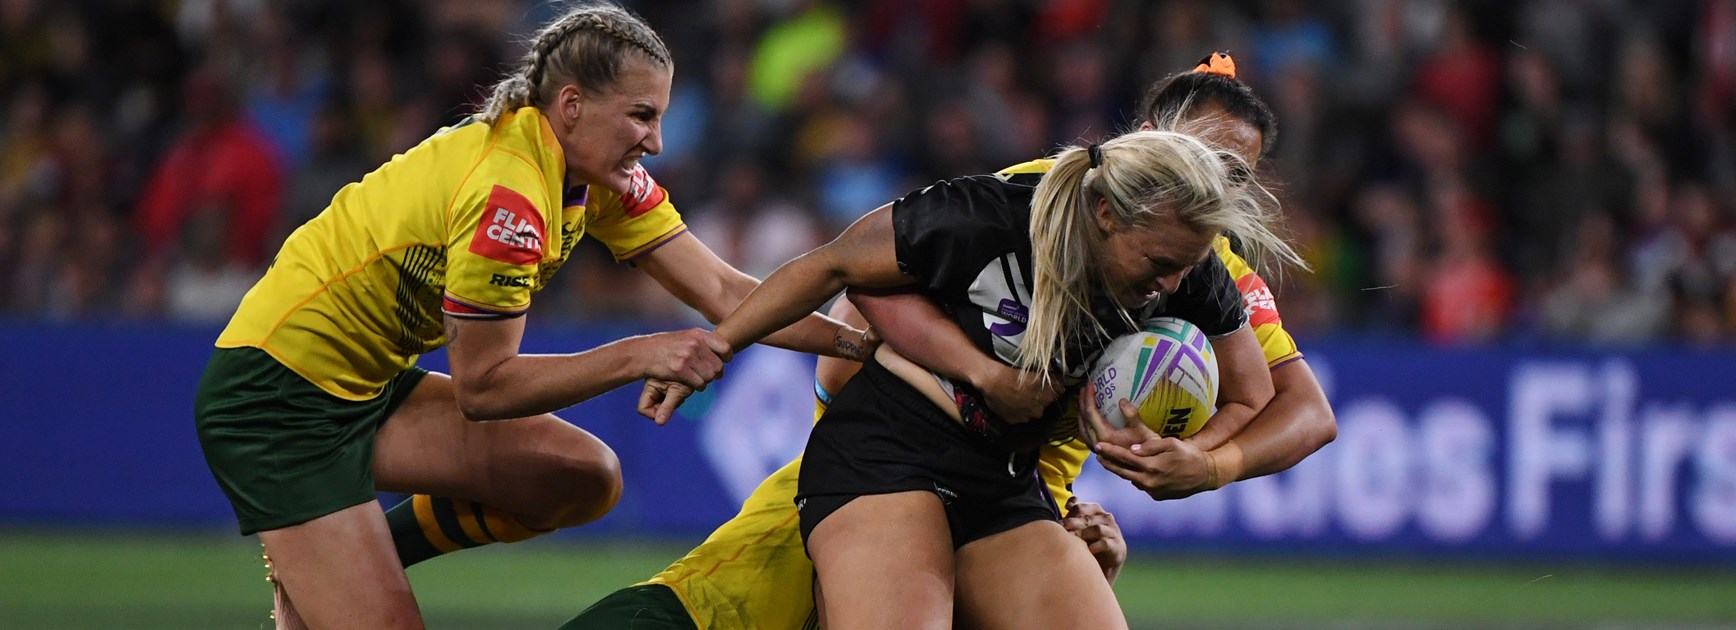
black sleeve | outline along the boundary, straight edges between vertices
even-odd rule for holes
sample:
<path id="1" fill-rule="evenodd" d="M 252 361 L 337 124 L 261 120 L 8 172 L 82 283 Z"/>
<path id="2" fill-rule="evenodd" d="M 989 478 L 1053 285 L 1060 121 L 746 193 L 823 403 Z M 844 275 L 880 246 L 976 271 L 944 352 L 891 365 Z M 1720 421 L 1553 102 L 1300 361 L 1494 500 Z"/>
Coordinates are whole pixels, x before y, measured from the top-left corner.
<path id="1" fill-rule="evenodd" d="M 1212 339 L 1217 339 L 1240 330 L 1248 322 L 1242 295 L 1221 259 L 1215 255 L 1210 255 L 1184 278 L 1177 291 L 1168 298 L 1162 314 L 1179 317 L 1195 324 Z"/>
<path id="2" fill-rule="evenodd" d="M 974 176 L 943 181 L 911 193 L 894 202 L 892 210 L 897 260 L 901 271 L 917 280 L 927 291 L 948 294 L 962 290 L 980 270 L 984 263 L 1019 241 L 1027 227 L 1028 219 L 1014 227 L 1017 217 L 1007 212 L 1008 198 L 998 179 L 988 176 Z"/>

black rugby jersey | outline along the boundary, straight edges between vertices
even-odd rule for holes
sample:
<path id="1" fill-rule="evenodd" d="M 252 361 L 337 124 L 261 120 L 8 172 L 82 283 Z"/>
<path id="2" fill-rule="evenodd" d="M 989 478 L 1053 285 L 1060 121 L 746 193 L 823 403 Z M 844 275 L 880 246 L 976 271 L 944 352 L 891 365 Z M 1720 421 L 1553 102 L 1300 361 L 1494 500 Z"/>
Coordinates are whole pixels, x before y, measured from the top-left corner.
<path id="1" fill-rule="evenodd" d="M 897 260 L 902 271 L 917 279 L 921 291 L 940 306 L 978 348 L 1012 366 L 1028 320 L 1032 280 L 1032 245 L 1029 233 L 1030 204 L 1042 172 L 1006 172 L 945 180 L 895 200 L 892 210 Z M 1236 332 L 1247 323 L 1241 293 L 1219 257 L 1209 256 L 1186 276 L 1175 294 L 1164 295 L 1127 315 L 1133 322 L 1164 315 L 1185 318 L 1214 339 Z M 969 427 L 1014 450 L 1029 450 L 1048 440 L 1063 440 L 1072 435 L 1073 427 L 1056 425 L 1072 395 L 1065 395 L 1047 410 L 1043 421 L 1010 426 L 988 410 L 972 387 L 936 375 L 956 399 Z M 1082 382 L 1091 363 L 1112 338 L 1134 331 L 1121 316 L 1122 310 L 1105 291 L 1093 291 L 1094 315 L 1108 335 L 1091 330 L 1073 331 L 1062 360 L 1054 369 L 1070 391 Z"/>

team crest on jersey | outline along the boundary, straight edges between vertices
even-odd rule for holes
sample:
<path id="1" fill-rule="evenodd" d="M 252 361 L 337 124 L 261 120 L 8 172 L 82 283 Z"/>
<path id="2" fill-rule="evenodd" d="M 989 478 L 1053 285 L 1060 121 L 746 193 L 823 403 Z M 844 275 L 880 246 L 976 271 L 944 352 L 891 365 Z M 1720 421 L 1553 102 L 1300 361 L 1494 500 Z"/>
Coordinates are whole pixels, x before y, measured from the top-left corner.
<path id="1" fill-rule="evenodd" d="M 632 174 L 631 182 L 628 191 L 622 196 L 622 203 L 628 217 L 637 217 L 651 210 L 664 201 L 667 193 L 657 185 L 643 166 L 636 165 Z"/>
<path id="2" fill-rule="evenodd" d="M 535 265 L 541 260 L 546 232 L 543 217 L 529 199 L 505 187 L 496 185 L 492 190 L 469 248 L 471 252 L 496 261 L 516 265 Z"/>
<path id="3" fill-rule="evenodd" d="M 1259 326 L 1280 321 L 1280 315 L 1276 307 L 1274 295 L 1258 274 L 1248 273 L 1237 280 L 1237 285 L 1244 297 L 1245 309 L 1251 326 Z"/>
<path id="4" fill-rule="evenodd" d="M 1026 275 L 1014 254 L 1008 253 L 985 266 L 967 290 L 969 299 L 983 310 L 983 325 L 991 333 L 996 354 L 1009 362 L 1016 362 L 1018 346 L 1028 325 L 1029 312 L 1027 305 L 1030 294 Z"/>

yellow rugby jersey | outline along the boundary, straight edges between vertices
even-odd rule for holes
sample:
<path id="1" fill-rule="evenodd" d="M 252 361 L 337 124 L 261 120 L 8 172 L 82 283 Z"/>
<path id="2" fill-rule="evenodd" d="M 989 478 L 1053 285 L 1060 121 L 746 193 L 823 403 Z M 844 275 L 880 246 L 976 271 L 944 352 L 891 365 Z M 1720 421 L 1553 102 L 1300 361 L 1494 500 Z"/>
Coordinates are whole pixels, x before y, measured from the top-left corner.
<path id="1" fill-rule="evenodd" d="M 676 594 L 699 629 L 797 629 L 817 627 L 813 590 L 814 569 L 802 542 L 795 500 L 802 457 L 798 457 L 766 478 L 748 497 L 738 514 L 709 535 L 704 542 L 660 573 L 641 584 L 663 584 Z M 816 422 L 824 412 L 832 395 L 815 382 Z"/>
<path id="2" fill-rule="evenodd" d="M 218 348 L 257 347 L 332 395 L 349 400 L 371 400 L 393 376 L 414 364 L 418 356 L 445 344 L 443 316 L 494 318 L 519 316 L 566 260 L 574 243 L 589 231 L 604 243 L 618 259 L 627 260 L 679 235 L 686 228 L 664 191 L 640 168 L 625 196 L 595 187 L 565 188 L 565 157 L 546 118 L 534 106 L 503 114 L 495 124 L 467 121 L 442 130 L 338 192 L 327 209 L 289 235 L 265 276 L 250 290 L 216 343 Z"/>

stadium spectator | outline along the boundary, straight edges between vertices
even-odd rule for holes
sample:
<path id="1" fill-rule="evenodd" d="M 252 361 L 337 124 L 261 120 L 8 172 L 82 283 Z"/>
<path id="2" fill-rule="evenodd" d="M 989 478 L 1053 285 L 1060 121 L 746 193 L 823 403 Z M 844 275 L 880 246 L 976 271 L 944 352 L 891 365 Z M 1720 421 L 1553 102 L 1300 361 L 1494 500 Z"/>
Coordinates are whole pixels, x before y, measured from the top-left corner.
<path id="1" fill-rule="evenodd" d="M 214 207 L 228 213 L 228 228 L 224 231 L 226 256 L 232 265 L 250 269 L 264 264 L 266 252 L 277 244 L 266 242 L 281 208 L 284 174 L 275 150 L 258 128 L 239 114 L 229 82 L 217 67 L 207 66 L 194 71 L 185 81 L 183 103 L 187 125 L 156 166 L 141 193 L 134 220 L 150 264 L 155 265 L 172 256 L 185 222 L 192 213 Z"/>
<path id="2" fill-rule="evenodd" d="M 723 187 L 722 165 L 750 159 L 772 178 L 779 197 L 816 212 L 849 181 L 904 189 L 1044 151 L 1085 129 L 1118 132 L 1132 114 L 1103 104 L 1125 102 L 1156 73 L 1208 46 L 1245 49 L 1241 72 L 1269 97 L 1289 130 L 1284 150 L 1267 161 L 1288 207 L 1309 209 L 1327 248 L 1308 255 L 1344 263 L 1311 282 L 1320 308 L 1291 307 L 1297 333 L 1330 333 L 1373 323 L 1410 336 L 1424 337 L 1423 320 L 1406 294 L 1422 294 L 1422 275 L 1406 279 L 1393 264 L 1410 257 L 1425 267 L 1446 244 L 1434 221 L 1428 174 L 1452 171 L 1487 208 L 1491 266 L 1514 281 L 1513 306 L 1497 328 L 1500 339 L 1549 332 L 1538 313 L 1573 251 L 1580 223 L 1601 212 L 1614 220 L 1619 275 L 1645 292 L 1615 292 L 1619 301 L 1670 296 L 1645 253 L 1656 233 L 1649 181 L 1694 182 L 1708 190 L 1716 230 L 1736 219 L 1736 1 L 1663 3 L 1532 0 L 1512 4 L 1372 1 L 1158 2 L 699 2 L 635 2 L 668 31 L 687 63 L 677 95 L 693 114 L 690 157 L 676 157 L 658 173 L 687 199 L 708 199 Z M 146 177 L 164 170 L 181 125 L 205 105 L 178 87 L 194 69 L 213 70 L 241 92 L 280 158 L 281 180 L 309 189 L 333 185 L 314 155 L 322 109 L 350 125 L 355 148 L 369 162 L 382 161 L 439 127 L 454 122 L 477 95 L 462 86 L 519 51 L 512 20 L 547 18 L 552 10 L 536 0 L 491 3 L 183 2 L 97 1 L 95 11 L 73 11 L 41 0 L 13 0 L 0 15 L 0 110 L 9 121 L 36 121 L 8 132 L 0 172 L 0 234 L 24 235 L 35 220 L 25 208 L 70 207 L 47 147 L 62 118 L 88 116 L 109 166 L 71 188 L 115 216 L 139 218 Z M 839 172 L 837 156 L 799 138 L 829 134 L 842 115 L 864 122 L 874 139 Z M 1420 210 L 1403 224 L 1368 225 L 1360 211 L 1372 190 Z M 175 249 L 177 221 L 125 229 L 122 241 Z M 167 317 L 123 300 L 94 303 L 78 317 Z M 118 296 L 147 281 L 128 268 L 90 274 L 90 280 Z M 683 313 L 669 296 L 648 287 L 630 298 L 647 313 Z M 0 278 L 30 277 L 24 243 L 0 254 Z M 576 322 L 596 320 L 606 310 L 598 301 L 570 300 L 556 307 Z M 276 226 L 236 240 L 236 249 L 269 250 L 286 231 Z M 1699 301 L 1726 302 L 1731 272 L 1716 268 Z M 1697 325 L 1697 338 L 1736 344 L 1736 327 Z M 595 271 L 620 286 L 642 286 L 642 276 L 625 269 Z M 309 210 L 283 206 L 277 224 L 293 227 Z M 10 300 L 3 310 L 30 317 L 40 313 Z M 263 261 L 242 255 L 228 264 L 246 267 Z M 1671 326 L 1656 341 L 1684 340 Z"/>

